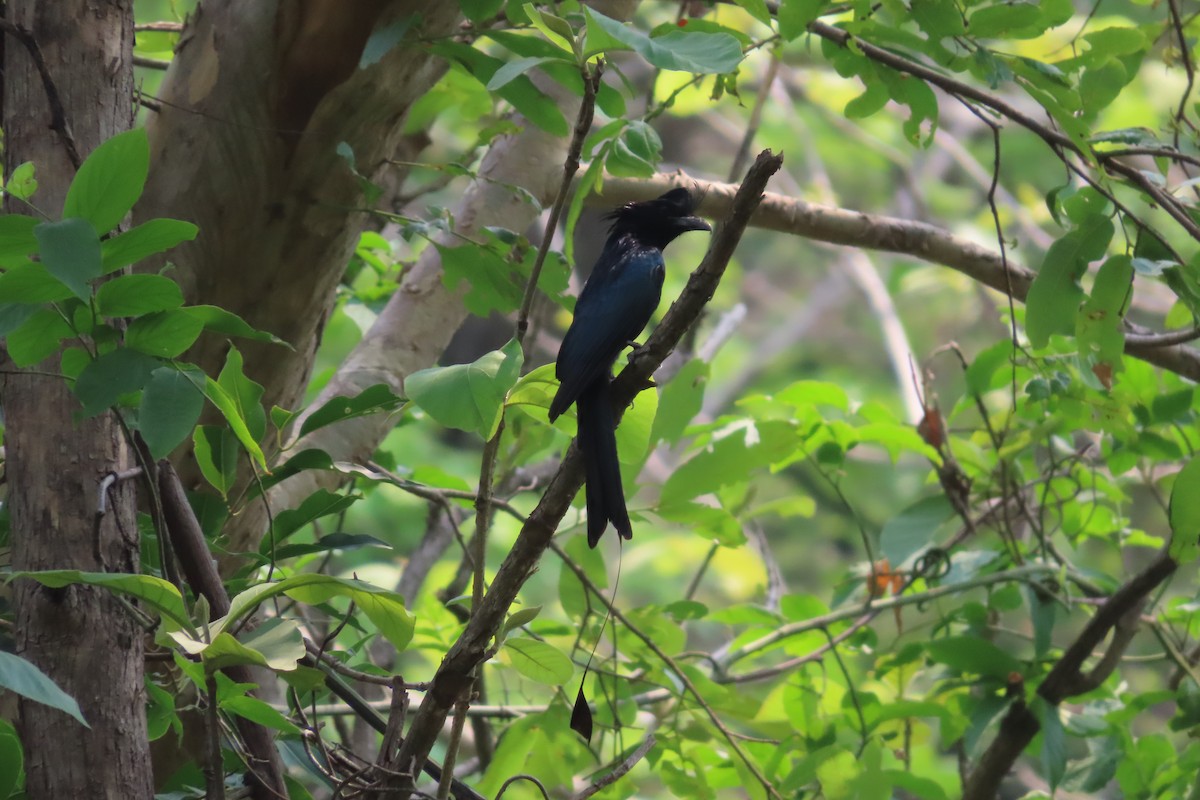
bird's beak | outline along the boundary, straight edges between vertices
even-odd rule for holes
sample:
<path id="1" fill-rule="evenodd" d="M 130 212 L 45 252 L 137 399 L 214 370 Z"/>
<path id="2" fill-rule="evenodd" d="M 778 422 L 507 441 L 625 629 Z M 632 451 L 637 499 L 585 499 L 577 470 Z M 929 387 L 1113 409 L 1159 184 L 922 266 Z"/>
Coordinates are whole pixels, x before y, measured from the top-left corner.
<path id="1" fill-rule="evenodd" d="M 678 227 L 681 232 L 692 231 L 710 231 L 712 230 L 709 224 L 701 218 L 693 216 L 679 218 L 677 222 Z"/>

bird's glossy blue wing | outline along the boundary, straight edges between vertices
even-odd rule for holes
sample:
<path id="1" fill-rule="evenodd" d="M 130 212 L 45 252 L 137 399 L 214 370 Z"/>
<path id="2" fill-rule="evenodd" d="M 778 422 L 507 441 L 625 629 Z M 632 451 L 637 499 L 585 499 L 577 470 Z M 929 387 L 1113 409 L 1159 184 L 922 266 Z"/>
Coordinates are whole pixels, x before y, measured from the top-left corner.
<path id="1" fill-rule="evenodd" d="M 557 359 L 556 374 L 560 381 L 560 388 L 551 406 L 550 417 L 555 418 L 577 400 L 581 391 L 600 375 L 609 370 L 624 347 L 641 333 L 659 304 L 665 267 L 661 250 L 634 246 L 614 255 L 606 249 L 578 300 L 573 321 L 565 337 Z M 605 256 L 618 256 L 608 261 Z"/>

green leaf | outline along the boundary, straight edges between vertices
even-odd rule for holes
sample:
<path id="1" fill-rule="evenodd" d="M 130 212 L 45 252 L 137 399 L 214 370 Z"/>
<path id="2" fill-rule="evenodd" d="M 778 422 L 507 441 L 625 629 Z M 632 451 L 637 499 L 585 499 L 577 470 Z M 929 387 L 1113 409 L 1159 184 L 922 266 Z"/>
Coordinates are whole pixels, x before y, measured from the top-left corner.
<path id="1" fill-rule="evenodd" d="M 472 22 L 479 23 L 488 22 L 499 13 L 504 4 L 504 0 L 459 0 L 459 5 L 464 15 Z"/>
<path id="2" fill-rule="evenodd" d="M 73 290 L 49 272 L 42 263 L 27 262 L 9 269 L 0 275 L 0 295 L 8 303 L 41 304 L 62 301 L 74 296 Z"/>
<path id="3" fill-rule="evenodd" d="M 25 263 L 28 257 L 38 249 L 38 242 L 33 230 L 40 222 L 32 216 L 16 214 L 7 214 L 0 217 L 0 266 L 9 267 Z"/>
<path id="4" fill-rule="evenodd" d="M 715 491 L 721 487 L 746 481 L 753 470 L 764 470 L 793 451 L 796 443 L 791 427 L 783 422 L 770 421 L 734 430 L 710 443 L 707 447 L 694 455 L 671 474 L 663 488 L 661 500 L 663 505 L 669 505 Z"/>
<path id="5" fill-rule="evenodd" d="M 1108 259 L 1098 270 L 1090 295 L 1078 311 L 1076 321 L 1076 337 L 1081 365 L 1085 374 L 1093 374 L 1106 388 L 1111 388 L 1113 376 L 1123 371 L 1124 335 L 1123 321 L 1125 311 L 1132 294 L 1133 267 L 1131 258 L 1126 255 L 1117 255 Z"/>
<path id="6" fill-rule="evenodd" d="M 199 230 L 194 224 L 178 220 L 162 218 L 150 220 L 106 240 L 102 244 L 102 270 L 106 274 L 138 262 L 150 256 L 164 252 L 185 241 L 194 240 Z"/>
<path id="7" fill-rule="evenodd" d="M 1066 772 L 1067 752 L 1065 734 L 1058 707 L 1038 697 L 1031 704 L 1041 726 L 1042 744 L 1041 756 L 1043 771 L 1052 793 L 1057 789 Z"/>
<path id="8" fill-rule="evenodd" d="M 1171 556 L 1179 565 L 1193 561 L 1200 553 L 1200 457 L 1190 460 L 1176 475 L 1171 490 L 1169 506 L 1169 517 L 1172 534 L 1169 550 Z"/>
<path id="9" fill-rule="evenodd" d="M 194 633 L 194 627 L 185 609 L 182 596 L 177 588 L 166 580 L 149 575 L 135 574 L 83 572 L 78 570 L 56 570 L 36 572 L 17 572 L 8 577 L 9 581 L 21 578 L 31 579 L 51 588 L 62 588 L 70 585 L 81 584 L 102 587 L 138 600 L 159 614 L 165 626 L 170 630 L 183 629 Z"/>
<path id="10" fill-rule="evenodd" d="M 319 489 L 304 500 L 297 508 L 282 511 L 276 516 L 273 528 L 277 543 L 288 537 L 301 528 L 320 518 L 341 512 L 361 499 L 360 495 L 347 495 L 335 493 L 324 489 Z"/>
<path id="11" fill-rule="evenodd" d="M 100 144 L 81 165 L 68 190 L 63 210 L 63 218 L 82 218 L 89 222 L 97 236 L 105 234 L 119 225 L 141 194 L 148 174 L 149 162 L 149 143 L 144 129 L 134 129 L 117 135 Z"/>
<path id="12" fill-rule="evenodd" d="M 251 436 L 255 442 L 262 440 L 266 433 L 267 416 L 260 402 L 265 390 L 262 386 L 246 377 L 243 370 L 244 361 L 239 350 L 231 346 L 227 354 L 225 364 L 217 380 L 218 384 L 225 390 L 233 401 Z"/>
<path id="13" fill-rule="evenodd" d="M 5 337 L 11 332 L 19 328 L 39 310 L 37 306 L 20 303 L 0 303 L 0 338 Z M 4 295 L 1 290 L 0 295 Z"/>
<path id="14" fill-rule="evenodd" d="M 1085 296 L 1077 281 L 1090 262 L 1102 256 L 1114 232 L 1113 223 L 1105 217 L 1093 214 L 1080 226 L 1055 242 L 1047 252 L 1043 263 L 1028 292 L 1026 303 L 1026 331 L 1034 348 L 1044 348 L 1052 334 L 1069 334 L 1074 332 L 1076 313 Z"/>
<path id="15" fill-rule="evenodd" d="M 778 14 L 779 32 L 786 41 L 791 41 L 806 33 L 808 25 L 814 21 L 825 8 L 826 4 L 824 0 L 782 0 L 779 6 Z"/>
<path id="16" fill-rule="evenodd" d="M 83 716 L 76 700 L 61 689 L 34 664 L 14 654 L 0 650 L 0 687 L 34 701 L 62 711 L 75 719 L 84 726 L 90 728 Z"/>
<path id="17" fill-rule="evenodd" d="M 59 222 L 49 222 L 40 224 L 33 229 L 38 242 L 41 261 L 49 273 L 66 285 L 76 297 L 87 301 L 91 295 L 89 282 L 101 275 L 101 251 L 99 237 L 86 221 L 79 219 L 66 219 Z"/>
<path id="18" fill-rule="evenodd" d="M 276 618 L 265 621 L 248 634 L 243 634 L 240 643 L 260 655 L 268 668 L 278 671 L 288 671 L 296 668 L 298 661 L 304 657 L 306 651 L 299 627 L 295 621 Z"/>
<path id="19" fill-rule="evenodd" d="M 1042 29 L 1039 25 L 1043 16 L 1038 4 L 1023 2 L 1005 2 L 978 9 L 969 16 L 966 32 L 972 37 L 994 38 L 1008 35 L 1012 38 L 1025 38 L 1040 34 Z"/>
<path id="20" fill-rule="evenodd" d="M 8 181 L 4 187 L 4 191 L 19 199 L 27 200 L 33 196 L 39 186 L 35 176 L 35 168 L 33 162 L 23 162 L 14 169 Z"/>
<path id="21" fill-rule="evenodd" d="M 204 393 L 206 397 L 222 414 L 229 424 L 231 430 L 241 444 L 260 468 L 265 471 L 267 467 L 264 454 L 249 430 L 246 421 L 242 416 L 235 399 L 219 384 L 210 378 L 206 378 Z"/>
<path id="22" fill-rule="evenodd" d="M 1006 681 L 1010 673 L 1024 674 L 1024 665 L 1007 651 L 984 639 L 965 635 L 944 637 L 925 643 L 926 652 L 931 660 L 943 664 L 960 673 L 974 674 Z"/>
<path id="23" fill-rule="evenodd" d="M 555 59 L 546 57 L 528 57 L 514 60 L 506 63 L 496 71 L 485 86 L 490 91 L 496 91 L 530 70 Z"/>
<path id="24" fill-rule="evenodd" d="M 0 798 L 18 798 L 18 790 L 24 783 L 24 758 L 20 740 L 11 722 L 0 718 Z"/>
<path id="25" fill-rule="evenodd" d="M 463 297 L 464 304 L 469 312 L 477 316 L 488 317 L 492 312 L 509 313 L 519 308 L 524 289 L 516 282 L 514 264 L 490 247 L 471 243 L 451 248 L 437 245 L 443 263 L 443 281 L 448 289 L 455 289 L 465 280 L 469 286 Z"/>
<path id="26" fill-rule="evenodd" d="M 912 0 L 911 7 L 912 14 L 919 27 L 934 40 L 963 35 L 965 32 L 963 16 L 954 0 Z"/>
<path id="27" fill-rule="evenodd" d="M 507 634 L 508 632 L 527 624 L 532 621 L 538 616 L 542 609 L 542 605 L 538 605 L 520 609 L 509 615 L 503 626 L 502 633 Z"/>
<path id="28" fill-rule="evenodd" d="M 885 523 L 880 535 L 880 549 L 894 569 L 898 569 L 910 559 L 935 541 L 934 534 L 941 525 L 954 516 L 954 509 L 942 492 L 921 499 Z"/>
<path id="29" fill-rule="evenodd" d="M 224 700 L 219 703 L 219 708 L 224 711 L 252 721 L 268 728 L 292 735 L 298 735 L 302 732 L 280 712 L 265 702 L 249 695 L 242 695 Z"/>
<path id="30" fill-rule="evenodd" d="M 631 49 L 637 52 L 651 64 L 660 68 L 702 74 L 727 73 L 736 69 L 743 57 L 740 44 L 732 35 L 720 33 L 688 33 L 677 30 L 653 39 L 642 32 L 585 6 L 584 11 L 587 21 L 587 55 L 593 55 L 606 50 Z"/>
<path id="31" fill-rule="evenodd" d="M 177 308 L 183 304 L 182 292 L 175 282 L 163 276 L 148 274 L 119 276 L 100 285 L 96 294 L 97 310 L 101 315 L 112 317 L 132 317 Z"/>
<path id="32" fill-rule="evenodd" d="M 389 386 L 381 383 L 368 387 L 354 397 L 335 396 L 305 418 L 298 433 L 300 437 L 329 425 L 347 419 L 379 412 L 391 412 L 402 406 L 403 400 L 394 394 Z"/>
<path id="33" fill-rule="evenodd" d="M 180 311 L 200 322 L 204 330 L 225 335 L 284 345 L 290 348 L 288 343 L 268 332 L 255 329 L 238 316 L 215 306 L 205 305 L 183 307 Z"/>
<path id="34" fill-rule="evenodd" d="M 746 541 L 745 533 L 740 522 L 727 510 L 696 502 L 675 502 L 670 504 L 662 503 L 655 512 L 664 519 L 682 526 L 700 536 L 726 547 L 735 548 L 743 545 Z"/>
<path id="35" fill-rule="evenodd" d="M 300 574 L 272 583 L 265 583 L 252 587 L 233 598 L 229 615 L 211 624 L 211 630 L 219 633 L 230 629 L 262 602 L 280 594 L 285 594 L 293 599 L 310 605 L 322 603 L 336 596 L 348 597 L 363 612 L 398 651 L 406 647 L 412 636 L 415 620 L 407 611 L 400 596 L 357 580 L 344 579 L 318 574 Z"/>
<path id="36" fill-rule="evenodd" d="M 534 681 L 550 686 L 560 686 L 569 681 L 573 673 L 573 666 L 569 658 L 560 651 L 547 643 L 523 637 L 507 639 L 503 649 L 513 666 L 524 676 Z"/>
<path id="37" fill-rule="evenodd" d="M 655 417 L 650 439 L 654 443 L 664 440 L 674 444 L 682 438 L 686 428 L 702 408 L 704 393 L 709 379 L 710 369 L 708 363 L 697 358 L 684 365 L 672 380 L 663 387 L 659 399 L 659 410 Z"/>
<path id="38" fill-rule="evenodd" d="M 735 0 L 736 4 L 742 8 L 758 21 L 766 25 L 771 25 L 771 14 L 766 4 L 765 0 Z M 782 14 L 782 6 L 780 12 Z"/>
<path id="39" fill-rule="evenodd" d="M 444 426 L 478 433 L 486 439 L 490 438 L 499 426 L 505 398 L 519 376 L 523 357 L 519 344 L 513 339 L 501 349 L 488 353 L 473 363 L 421 370 L 409 376 L 405 381 L 404 389 L 410 400 Z"/>
<path id="40" fill-rule="evenodd" d="M 74 334 L 69 325 L 58 312 L 52 309 L 42 308 L 32 315 L 7 336 L 8 355 L 16 366 L 21 367 L 31 366 L 40 362 L 58 350 L 60 341 Z"/>
<path id="41" fill-rule="evenodd" d="M 154 370 L 144 388 L 138 418 L 138 427 L 154 459 L 164 458 L 191 434 L 203 408 L 205 398 L 199 388 L 206 381 L 203 373 L 198 370 L 184 371 L 171 366 L 165 366 Z"/>
<path id="42" fill-rule="evenodd" d="M 533 84 L 527 76 L 522 75 L 502 86 L 497 93 L 527 119 L 538 127 L 555 136 L 566 137 L 569 133 L 569 126 L 557 104 Z M 443 41 L 430 46 L 431 52 L 460 63 L 477 81 L 486 86 L 504 62 L 463 43 Z"/>
<path id="43" fill-rule="evenodd" d="M 144 387 L 154 371 L 162 365 L 158 360 L 148 355 L 126 348 L 119 348 L 108 353 L 102 354 L 86 366 L 76 379 L 73 391 L 83 406 L 85 416 L 94 416 L 117 404 L 121 395 L 139 390 Z"/>
<path id="44" fill-rule="evenodd" d="M 127 347 L 161 358 L 174 358 L 189 348 L 199 336 L 203 329 L 203 324 L 184 309 L 175 309 L 150 314 L 134 319 L 126 331 L 125 342 Z"/>
<path id="45" fill-rule="evenodd" d="M 237 477 L 238 441 L 231 430 L 223 426 L 203 425 L 195 428 L 193 434 L 194 455 L 203 476 L 223 497 L 227 496 Z"/>

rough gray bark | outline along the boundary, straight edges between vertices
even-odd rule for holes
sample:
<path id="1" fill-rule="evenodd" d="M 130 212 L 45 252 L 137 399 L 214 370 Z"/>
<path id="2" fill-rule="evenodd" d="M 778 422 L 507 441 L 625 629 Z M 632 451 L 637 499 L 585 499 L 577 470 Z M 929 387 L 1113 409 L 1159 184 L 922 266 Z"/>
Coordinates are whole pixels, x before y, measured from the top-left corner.
<path id="1" fill-rule="evenodd" d="M 447 63 L 432 56 L 417 38 L 446 36 L 459 21 L 458 4 L 431 0 L 296 0 L 247 3 L 236 0 L 216 0 L 202 4 L 188 23 L 158 96 L 162 109 L 148 121 L 153 168 L 138 214 L 144 218 L 164 216 L 188 220 L 200 226 L 197 239 L 169 254 L 188 302 L 218 305 L 279 336 L 295 349 L 238 340 L 235 344 L 246 355 L 245 373 L 265 387 L 264 404 L 293 407 L 300 398 L 336 287 L 366 221 L 362 184 L 336 150 L 343 141 L 351 147 L 359 174 L 375 175 L 397 151 L 407 110 L 444 72 Z M 205 335 L 186 357 L 213 374 L 220 370 L 229 346 L 225 338 Z M 359 63 L 373 31 L 399 30 L 407 25 L 405 37 L 369 66 Z M 192 465 L 182 464 L 179 472 L 189 488 L 200 479 Z"/>
<path id="2" fill-rule="evenodd" d="M 131 615 L 109 591 L 81 585 L 53 591 L 30 581 L 18 581 L 14 593 L 17 652 L 41 668 L 78 702 L 91 729 L 44 705 L 22 700 L 18 730 L 26 753 L 27 795 L 32 800 L 71 798 L 149 798 L 153 795 L 143 689 L 143 633 Z M 59 377 L 57 356 L 30 371 L 15 371 L 8 363 L 0 376 L 0 393 L 6 426 L 8 494 L 12 521 L 12 560 L 15 571 L 72 568 L 91 571 L 138 572 L 139 550 L 132 483 L 118 484 L 109 495 L 108 514 L 96 520 L 99 482 L 108 472 L 130 468 L 133 458 L 115 418 L 109 413 L 77 423 L 79 404 Z M 84 157 L 100 143 L 133 123 L 132 0 L 9 0 L 5 19 L 29 32 L 45 60 L 66 124 L 52 132 L 52 102 L 29 52 L 13 34 L 5 37 L 3 95 L 6 171 L 27 160 L 35 163 L 40 187 L 33 202 L 51 216 L 59 213 L 79 155 Z"/>

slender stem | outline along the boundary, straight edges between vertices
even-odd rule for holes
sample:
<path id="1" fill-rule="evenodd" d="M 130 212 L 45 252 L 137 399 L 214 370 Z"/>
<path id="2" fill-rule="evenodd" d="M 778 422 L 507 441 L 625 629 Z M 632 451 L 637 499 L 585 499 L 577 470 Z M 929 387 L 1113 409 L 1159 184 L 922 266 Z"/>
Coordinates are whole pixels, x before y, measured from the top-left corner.
<path id="1" fill-rule="evenodd" d="M 221 755 L 220 727 L 217 703 L 217 690 L 215 672 L 208 672 L 206 684 L 206 699 L 207 703 L 206 726 L 208 753 L 208 763 L 206 769 L 206 800 L 224 800 L 224 774 Z"/>

